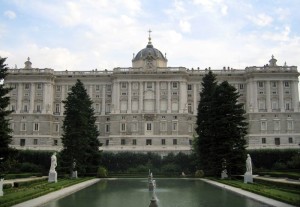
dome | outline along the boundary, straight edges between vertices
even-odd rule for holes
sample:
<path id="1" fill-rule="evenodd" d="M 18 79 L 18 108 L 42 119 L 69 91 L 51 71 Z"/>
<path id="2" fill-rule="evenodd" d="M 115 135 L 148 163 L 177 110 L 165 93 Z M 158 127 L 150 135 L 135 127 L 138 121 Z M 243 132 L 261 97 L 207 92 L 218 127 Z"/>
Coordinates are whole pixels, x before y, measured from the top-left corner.
<path id="1" fill-rule="evenodd" d="M 167 61 L 167 60 L 162 53 L 162 52 L 155 48 L 153 46 L 151 42 L 149 42 L 147 46 L 143 49 L 139 51 L 132 61 L 144 60 L 148 55 L 152 56 L 155 59 L 161 59 Z"/>
<path id="2" fill-rule="evenodd" d="M 158 49 L 154 48 L 151 42 L 151 38 L 149 35 L 149 41 L 146 47 L 138 52 L 132 60 L 132 63 L 133 67 L 144 67 L 148 68 L 165 67 L 167 66 L 167 60 L 166 58 Z"/>

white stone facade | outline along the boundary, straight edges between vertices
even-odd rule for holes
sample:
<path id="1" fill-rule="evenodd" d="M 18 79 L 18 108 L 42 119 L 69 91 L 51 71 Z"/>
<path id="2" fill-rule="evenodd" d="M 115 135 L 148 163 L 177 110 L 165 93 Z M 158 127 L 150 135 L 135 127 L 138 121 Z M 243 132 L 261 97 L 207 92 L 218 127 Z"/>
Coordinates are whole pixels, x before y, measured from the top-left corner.
<path id="1" fill-rule="evenodd" d="M 25 62 L 25 68 L 19 69 L 10 69 L 5 84 L 14 88 L 9 95 L 11 99 L 10 109 L 15 110 L 11 115 L 11 126 L 13 130 L 13 147 L 25 149 L 52 150 L 60 150 L 62 146 L 61 139 L 64 108 L 62 101 L 66 99 L 70 88 L 79 78 L 84 84 L 87 91 L 94 103 L 96 122 L 100 133 L 99 140 L 104 144 L 101 148 L 105 151 L 157 152 L 161 154 L 172 152 L 190 152 L 193 138 L 195 134 L 195 125 L 202 79 L 209 69 L 189 69 L 182 67 L 167 67 L 167 59 L 160 51 L 154 48 L 149 37 L 148 45 L 136 55 L 132 61 L 133 67 L 127 68 L 115 68 L 111 71 L 56 71 L 52 69 L 44 69 L 32 68 L 30 60 Z M 224 68 L 220 70 L 211 69 L 217 76 L 218 81 L 226 80 L 237 88 L 241 95 L 239 101 L 245 104 L 246 115 L 249 123 L 249 133 L 246 138 L 249 148 L 299 148 L 300 140 L 300 121 L 298 83 L 299 74 L 296 66 L 278 66 L 273 56 L 268 65 L 261 67 L 254 66 L 243 69 Z"/>

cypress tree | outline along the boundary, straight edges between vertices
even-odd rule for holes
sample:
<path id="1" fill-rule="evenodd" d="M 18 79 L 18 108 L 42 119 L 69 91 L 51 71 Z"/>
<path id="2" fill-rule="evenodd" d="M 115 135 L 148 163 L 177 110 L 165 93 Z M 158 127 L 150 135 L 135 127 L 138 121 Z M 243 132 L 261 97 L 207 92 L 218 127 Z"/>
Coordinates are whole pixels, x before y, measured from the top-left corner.
<path id="1" fill-rule="evenodd" d="M 83 83 L 78 79 L 76 83 L 71 89 L 71 91 L 68 95 L 67 99 L 63 102 L 65 105 L 65 113 L 64 111 L 65 118 L 63 122 L 63 134 L 62 136 L 63 150 L 61 154 L 62 164 L 65 169 L 68 169 L 69 172 L 72 172 L 73 168 L 73 162 L 76 161 L 76 169 L 80 173 L 84 173 L 89 172 L 92 170 L 96 170 L 97 165 L 99 165 L 100 161 L 100 150 L 99 152 L 100 143 L 98 139 L 99 133 L 95 124 L 96 118 L 94 114 L 94 110 L 92 106 L 92 101 L 88 95 L 84 87 Z"/>
<path id="2" fill-rule="evenodd" d="M 245 146 L 246 142 L 245 140 L 245 136 L 247 132 L 247 124 L 245 116 L 245 112 L 243 108 L 243 104 L 238 102 L 239 94 L 236 89 L 226 81 L 217 86 L 214 96 L 213 108 L 217 117 L 214 121 L 215 135 L 214 149 L 216 153 L 214 153 L 212 162 L 215 167 L 214 172 L 215 175 L 220 175 L 222 167 L 222 160 L 225 159 L 226 160 L 228 175 L 233 174 L 242 173 L 244 169 L 244 164 L 246 155 Z"/>
<path id="3" fill-rule="evenodd" d="M 1 83 L 8 74 L 8 68 L 6 64 L 3 63 L 6 61 L 6 58 L 1 58 L 0 56 L 0 157 L 2 161 L 6 161 L 5 160 L 8 156 L 10 151 L 9 144 L 10 144 L 12 140 L 12 136 L 10 134 L 12 131 L 9 126 L 10 126 L 8 117 L 9 115 L 12 111 L 8 110 L 7 109 L 10 103 L 10 99 L 7 95 L 12 89 L 8 87 Z"/>
<path id="4" fill-rule="evenodd" d="M 210 167 L 211 163 L 210 159 L 212 154 L 214 153 L 212 147 L 214 137 L 212 132 L 214 131 L 212 123 L 212 117 L 214 112 L 212 107 L 213 95 L 217 85 L 216 76 L 210 71 L 203 77 L 202 84 L 202 90 L 200 93 L 200 100 L 198 106 L 197 120 L 196 123 L 197 125 L 196 132 L 198 136 L 195 139 L 194 146 L 194 150 L 197 156 L 198 164 L 197 168 L 204 170 L 206 174 L 210 174 L 210 169 L 213 167 Z"/>

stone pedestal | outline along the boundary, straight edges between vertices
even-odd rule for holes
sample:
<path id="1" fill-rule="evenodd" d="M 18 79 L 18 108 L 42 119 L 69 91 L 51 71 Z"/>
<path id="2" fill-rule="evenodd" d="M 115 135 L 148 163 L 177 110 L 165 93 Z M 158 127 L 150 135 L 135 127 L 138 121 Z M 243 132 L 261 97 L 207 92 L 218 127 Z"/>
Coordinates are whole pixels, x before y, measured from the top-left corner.
<path id="1" fill-rule="evenodd" d="M 78 179 L 76 178 L 78 178 L 77 173 L 77 171 L 73 171 L 72 174 L 72 178 Z"/>
<path id="2" fill-rule="evenodd" d="M 252 173 L 248 172 L 247 171 L 244 175 L 244 183 L 253 183 L 253 177 Z"/>
<path id="3" fill-rule="evenodd" d="M 149 191 L 154 191 L 156 187 L 156 183 L 155 180 L 151 180 L 153 181 L 149 182 Z"/>
<path id="4" fill-rule="evenodd" d="M 149 206 L 150 207 L 158 207 L 157 200 L 154 196 L 153 196 L 151 200 L 151 202 Z"/>
<path id="5" fill-rule="evenodd" d="M 3 196 L 3 189 L 4 179 L 0 179 L 0 196 Z"/>
<path id="6" fill-rule="evenodd" d="M 57 172 L 55 171 L 50 171 L 49 174 L 48 178 L 48 182 L 55 182 L 56 184 L 57 180 Z"/>
<path id="7" fill-rule="evenodd" d="M 225 179 L 228 178 L 227 172 L 226 171 L 222 171 L 221 175 L 221 179 Z"/>

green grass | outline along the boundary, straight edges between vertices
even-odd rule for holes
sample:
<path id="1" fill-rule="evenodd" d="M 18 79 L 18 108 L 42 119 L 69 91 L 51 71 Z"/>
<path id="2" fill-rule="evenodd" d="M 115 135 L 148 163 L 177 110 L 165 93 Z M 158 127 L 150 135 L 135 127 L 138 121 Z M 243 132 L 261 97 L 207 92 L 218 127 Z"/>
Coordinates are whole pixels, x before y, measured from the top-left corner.
<path id="1" fill-rule="evenodd" d="M 300 172 L 292 172 L 288 171 L 290 172 L 280 171 L 265 171 L 261 172 L 258 172 L 258 174 L 263 176 L 264 175 L 268 175 L 274 177 L 280 177 L 293 179 L 298 180 L 300 179 Z"/>
<path id="2" fill-rule="evenodd" d="M 48 181 L 44 180 L 42 180 L 38 182 L 29 183 L 28 185 L 24 185 L 17 188 L 4 189 L 4 196 L 0 198 L 0 207 L 6 207 L 14 205 L 34 198 L 47 194 L 51 192 L 56 191 L 75 184 L 91 179 L 92 178 L 79 178 L 77 179 L 59 179 L 57 183 L 48 183 Z"/>
<path id="3" fill-rule="evenodd" d="M 251 192 L 267 197 L 280 201 L 291 204 L 296 206 L 300 206 L 300 188 L 296 189 L 292 189 L 285 187 L 280 186 L 263 184 L 259 183 L 250 183 L 246 184 L 241 180 L 223 180 L 211 178 L 209 178 L 209 179 L 222 183 L 235 187 Z"/>

